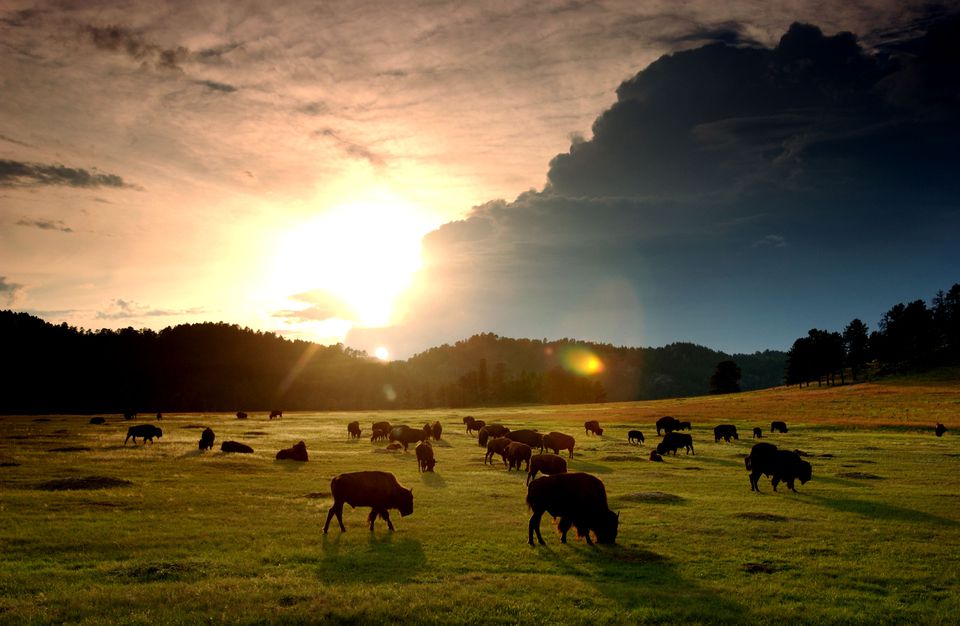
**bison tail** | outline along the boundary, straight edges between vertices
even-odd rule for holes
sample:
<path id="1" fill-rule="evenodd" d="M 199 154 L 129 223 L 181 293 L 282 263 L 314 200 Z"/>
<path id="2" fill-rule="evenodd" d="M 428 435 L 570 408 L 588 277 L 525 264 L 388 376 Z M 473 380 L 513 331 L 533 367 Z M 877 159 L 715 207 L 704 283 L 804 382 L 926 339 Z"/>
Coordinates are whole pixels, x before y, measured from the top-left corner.
<path id="1" fill-rule="evenodd" d="M 745 466 L 747 471 L 753 470 L 752 469 L 752 460 L 750 455 L 748 455 L 745 459 Z"/>

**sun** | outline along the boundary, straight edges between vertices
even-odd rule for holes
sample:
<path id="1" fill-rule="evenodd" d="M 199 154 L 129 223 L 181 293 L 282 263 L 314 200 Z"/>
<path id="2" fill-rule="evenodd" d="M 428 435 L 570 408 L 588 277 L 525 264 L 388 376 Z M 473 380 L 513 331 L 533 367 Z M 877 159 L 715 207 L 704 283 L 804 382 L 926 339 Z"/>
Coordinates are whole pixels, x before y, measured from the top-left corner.
<path id="1" fill-rule="evenodd" d="M 390 357 L 389 352 L 387 348 L 383 346 L 378 346 L 374 352 L 374 356 L 378 359 L 382 361 L 389 361 Z"/>

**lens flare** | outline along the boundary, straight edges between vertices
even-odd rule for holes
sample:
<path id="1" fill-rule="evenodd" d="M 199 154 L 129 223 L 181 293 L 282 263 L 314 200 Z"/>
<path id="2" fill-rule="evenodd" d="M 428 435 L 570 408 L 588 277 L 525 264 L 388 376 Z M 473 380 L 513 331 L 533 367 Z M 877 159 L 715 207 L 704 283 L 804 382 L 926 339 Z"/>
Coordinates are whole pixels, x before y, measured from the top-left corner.
<path id="1" fill-rule="evenodd" d="M 566 346 L 560 350 L 559 356 L 562 366 L 567 370 L 574 373 L 585 376 L 593 375 L 601 373 L 604 369 L 604 365 L 601 359 L 590 350 L 582 346 Z"/>

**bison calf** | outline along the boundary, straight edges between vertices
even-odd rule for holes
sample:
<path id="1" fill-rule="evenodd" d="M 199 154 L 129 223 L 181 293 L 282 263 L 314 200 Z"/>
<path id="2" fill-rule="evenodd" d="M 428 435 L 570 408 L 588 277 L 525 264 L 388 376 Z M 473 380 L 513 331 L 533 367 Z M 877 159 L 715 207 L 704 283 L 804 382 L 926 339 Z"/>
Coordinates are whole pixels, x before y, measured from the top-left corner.
<path id="1" fill-rule="evenodd" d="M 660 454 L 655 450 L 651 450 L 650 456 L 649 457 L 650 461 L 659 462 L 664 462 L 662 455 Z"/>
<path id="2" fill-rule="evenodd" d="M 359 421 L 352 421 L 347 426 L 347 430 L 350 437 L 352 439 L 361 437 L 361 429 Z"/>
<path id="3" fill-rule="evenodd" d="M 308 462 L 308 456 L 304 441 L 301 441 L 290 448 L 282 449 L 276 454 L 276 460 L 289 460 L 303 462 Z"/>
<path id="4" fill-rule="evenodd" d="M 211 428 L 207 427 L 202 433 L 199 441 L 198 446 L 200 450 L 207 450 L 212 449 L 215 438 L 215 433 Z"/>
<path id="5" fill-rule="evenodd" d="M 559 456 L 554 454 L 538 454 L 531 457 L 528 469 L 528 475 L 526 481 L 527 486 L 540 472 L 547 475 L 555 475 L 567 472 L 567 464 L 566 460 Z"/>
<path id="6" fill-rule="evenodd" d="M 947 430 L 943 424 L 942 423 L 938 423 L 935 430 L 935 435 L 938 437 L 942 437 L 945 432 L 947 432 Z"/>
<path id="7" fill-rule="evenodd" d="M 591 420 L 584 423 L 585 433 L 590 434 L 602 435 L 603 431 L 599 424 L 598 420 Z"/>
<path id="8" fill-rule="evenodd" d="M 644 436 L 642 432 L 638 430 L 629 430 L 628 433 L 628 443 L 632 443 L 643 444 L 645 440 Z"/>
<path id="9" fill-rule="evenodd" d="M 221 444 L 221 451 L 229 453 L 239 453 L 252 454 L 254 450 L 248 445 L 233 441 L 226 441 Z"/>
<path id="10" fill-rule="evenodd" d="M 753 430 L 753 437 L 756 438 L 762 438 L 762 429 L 759 427 L 754 427 Z"/>
<path id="11" fill-rule="evenodd" d="M 433 472 L 436 461 L 434 455 L 433 449 L 429 441 L 425 440 L 416 446 L 415 451 L 418 463 L 418 470 L 421 472 Z"/>
<path id="12" fill-rule="evenodd" d="M 89 420 L 89 424 L 98 425 L 102 425 L 106 423 L 106 421 L 104 417 L 94 417 Z"/>
<path id="13" fill-rule="evenodd" d="M 413 513 L 413 500 L 412 489 L 403 488 L 392 473 L 380 471 L 362 471 L 341 474 L 331 480 L 331 492 L 335 502 L 329 510 L 323 532 L 327 533 L 331 520 L 335 515 L 342 532 L 346 532 L 342 519 L 342 513 L 344 502 L 354 508 L 361 506 L 372 506 L 368 519 L 370 531 L 373 531 L 374 522 L 377 516 L 387 522 L 388 528 L 392 531 L 394 527 L 389 517 L 388 509 L 397 509 L 403 518 Z"/>
<path id="14" fill-rule="evenodd" d="M 607 507 L 607 498 L 603 482 L 594 476 L 584 473 L 563 473 L 558 475 L 540 477 L 530 483 L 526 501 L 532 512 L 528 527 L 528 544 L 533 545 L 534 532 L 540 545 L 545 544 L 540 531 L 540 522 L 545 511 L 559 520 L 558 528 L 561 533 L 561 542 L 566 543 L 567 533 L 572 526 L 576 529 L 578 537 L 584 537 L 587 543 L 592 545 L 591 532 L 596 536 L 597 543 L 614 543 L 617 535 L 619 516 Z"/>

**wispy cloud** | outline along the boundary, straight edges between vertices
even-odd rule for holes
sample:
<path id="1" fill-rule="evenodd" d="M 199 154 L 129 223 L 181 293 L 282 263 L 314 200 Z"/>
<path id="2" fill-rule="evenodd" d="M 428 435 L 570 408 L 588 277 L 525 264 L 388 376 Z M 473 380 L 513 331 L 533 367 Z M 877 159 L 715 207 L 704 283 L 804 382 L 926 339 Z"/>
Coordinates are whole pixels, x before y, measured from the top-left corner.
<path id="1" fill-rule="evenodd" d="M 0 302 L 2 302 L 8 306 L 12 306 L 19 302 L 24 292 L 24 286 L 18 283 L 8 282 L 6 276 L 0 276 Z"/>
<path id="2" fill-rule="evenodd" d="M 323 137 L 331 139 L 344 153 L 352 157 L 365 160 L 377 167 L 383 167 L 386 163 L 386 159 L 381 155 L 377 153 L 365 146 L 351 141 L 344 138 L 335 130 L 331 128 L 325 128 L 314 132 L 315 136 Z"/>
<path id="3" fill-rule="evenodd" d="M 211 90 L 227 93 L 237 92 L 238 88 L 232 85 L 209 80 L 197 80 L 193 83 L 206 87 Z"/>
<path id="4" fill-rule="evenodd" d="M 15 223 L 19 226 L 37 228 L 43 230 L 53 230 L 68 233 L 72 233 L 75 231 L 66 225 L 63 220 L 48 220 L 22 219 Z"/>
<path id="5" fill-rule="evenodd" d="M 137 186 L 126 182 L 118 175 L 105 173 L 99 173 L 96 169 L 88 170 L 81 168 L 73 168 L 58 164 L 51 165 L 0 159 L 0 187 L 10 187 L 54 185 L 62 185 L 81 188 L 138 188 Z"/>
<path id="6" fill-rule="evenodd" d="M 179 71 L 183 69 L 180 65 L 191 57 L 191 52 L 183 46 L 165 47 L 146 41 L 143 35 L 121 26 L 114 25 L 103 27 L 88 25 L 83 28 L 83 33 L 98 49 L 121 53 L 137 61 L 152 64 L 153 68 Z"/>
<path id="7" fill-rule="evenodd" d="M 114 299 L 107 311 L 98 311 L 95 319 L 107 320 L 131 319 L 191 315 L 199 315 L 208 311 L 202 307 L 182 309 L 164 309 L 147 307 L 131 300 L 119 299 Z"/>

